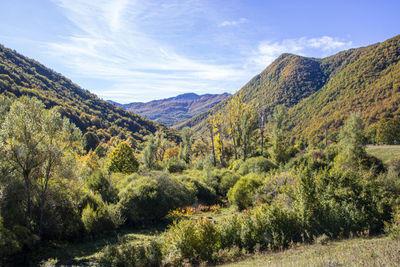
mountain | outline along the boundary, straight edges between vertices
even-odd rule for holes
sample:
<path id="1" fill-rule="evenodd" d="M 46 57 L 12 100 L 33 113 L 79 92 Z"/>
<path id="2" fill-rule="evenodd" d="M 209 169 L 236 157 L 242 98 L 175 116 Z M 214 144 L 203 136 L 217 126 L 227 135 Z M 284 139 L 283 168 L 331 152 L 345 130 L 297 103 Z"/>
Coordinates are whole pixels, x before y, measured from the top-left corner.
<path id="1" fill-rule="evenodd" d="M 127 104 L 120 104 L 112 101 L 108 101 L 118 107 L 122 107 L 126 110 L 135 112 L 147 118 L 166 125 L 169 126 L 173 126 L 183 122 L 213 107 L 226 98 L 231 95 L 227 93 L 219 94 L 210 94 L 198 95 L 194 93 L 186 93 L 173 97 L 159 100 L 155 100 L 145 103 L 138 102 Z"/>
<path id="2" fill-rule="evenodd" d="M 60 74 L 55 72 L 39 63 L 1 45 L 0 46 L 0 93 L 19 97 L 23 95 L 35 96 L 43 102 L 47 108 L 55 107 L 65 116 L 73 122 L 84 132 L 91 131 L 96 132 L 100 139 L 106 142 L 113 137 L 117 137 L 120 139 L 126 139 L 131 138 L 139 142 L 143 140 L 145 136 L 158 130 L 164 130 L 170 138 L 177 138 L 176 132 L 132 112 L 126 111 L 100 99 L 95 95 L 86 90 L 84 90 L 65 77 Z"/>
<path id="3" fill-rule="evenodd" d="M 362 111 L 367 125 L 373 124 L 385 117 L 400 117 L 400 111 L 400 34 L 384 42 L 356 49 L 347 50 L 326 58 L 321 59 L 304 57 L 291 54 L 284 54 L 280 56 L 262 72 L 253 78 L 235 94 L 241 94 L 245 102 L 264 106 L 267 114 L 271 114 L 276 105 L 283 104 L 289 108 L 289 112 L 293 126 L 293 133 L 297 138 L 301 136 L 311 143 L 316 145 L 323 137 L 325 130 L 336 131 L 352 111 Z M 211 109 L 177 126 L 178 129 L 187 126 L 191 127 L 200 132 L 204 132 L 208 115 L 214 112 L 223 112 L 229 97 Z"/>

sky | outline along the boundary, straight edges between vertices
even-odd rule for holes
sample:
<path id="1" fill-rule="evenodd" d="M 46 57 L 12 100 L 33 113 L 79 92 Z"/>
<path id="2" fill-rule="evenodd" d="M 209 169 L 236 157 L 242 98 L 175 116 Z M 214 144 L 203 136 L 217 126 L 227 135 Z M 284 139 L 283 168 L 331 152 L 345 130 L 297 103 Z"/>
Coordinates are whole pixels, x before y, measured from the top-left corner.
<path id="1" fill-rule="evenodd" d="M 62 74 L 83 88 L 106 100 L 113 100 L 121 103 L 140 102 L 169 97 L 184 93 L 191 92 L 200 94 L 229 92 L 234 93 L 283 53 L 289 53 L 320 58 L 332 55 L 340 51 L 381 42 L 400 33 L 400 0 L 372 0 L 281 1 L 257 0 L 11 0 L 2 0 L 0 16 L 0 43 L 26 56 L 34 59 L 57 72 Z"/>

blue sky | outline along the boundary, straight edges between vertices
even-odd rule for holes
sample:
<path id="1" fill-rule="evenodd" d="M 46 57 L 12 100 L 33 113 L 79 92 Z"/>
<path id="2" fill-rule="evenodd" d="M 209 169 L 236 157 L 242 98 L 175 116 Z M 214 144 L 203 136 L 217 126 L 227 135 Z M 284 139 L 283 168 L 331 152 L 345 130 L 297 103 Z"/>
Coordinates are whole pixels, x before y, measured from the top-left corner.
<path id="1" fill-rule="evenodd" d="M 364 46 L 383 41 L 400 33 L 400 1 L 340 0 L 312 1 L 208 0 L 13 0 L 3 1 L 0 18 L 0 43 L 38 61 L 69 78 L 77 84 L 103 98 L 125 103 L 164 98 L 187 92 L 210 93 L 235 92 L 272 62 L 276 57 L 285 52 L 314 57 L 325 57 L 346 49 Z"/>

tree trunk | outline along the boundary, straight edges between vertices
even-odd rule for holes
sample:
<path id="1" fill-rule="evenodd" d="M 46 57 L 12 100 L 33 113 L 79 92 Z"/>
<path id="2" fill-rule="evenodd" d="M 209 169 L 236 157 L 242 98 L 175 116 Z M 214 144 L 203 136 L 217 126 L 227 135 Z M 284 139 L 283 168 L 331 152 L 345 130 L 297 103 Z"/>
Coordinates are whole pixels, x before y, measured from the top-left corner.
<path id="1" fill-rule="evenodd" d="M 214 136 L 212 126 L 210 126 L 210 132 L 211 142 L 212 148 L 213 160 L 213 164 L 215 168 L 216 165 L 216 158 L 215 151 L 214 140 Z"/>

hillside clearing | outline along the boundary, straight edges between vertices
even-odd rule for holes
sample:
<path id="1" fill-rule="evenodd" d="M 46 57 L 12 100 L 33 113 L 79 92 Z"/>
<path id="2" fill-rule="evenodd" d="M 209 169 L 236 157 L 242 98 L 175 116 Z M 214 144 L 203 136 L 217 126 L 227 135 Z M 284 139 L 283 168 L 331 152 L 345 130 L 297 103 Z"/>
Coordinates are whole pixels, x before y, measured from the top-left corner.
<path id="1" fill-rule="evenodd" d="M 325 245 L 320 244 L 304 245 L 279 252 L 272 252 L 257 254 L 245 260 L 224 265 L 222 266 L 313 266 L 400 266 L 400 241 L 391 239 L 387 237 L 375 237 L 373 238 L 357 238 L 331 242 Z"/>
<path id="2" fill-rule="evenodd" d="M 366 150 L 370 154 L 382 160 L 385 164 L 389 163 L 389 161 L 395 158 L 400 156 L 400 145 L 378 145 L 376 146 L 368 146 Z"/>

